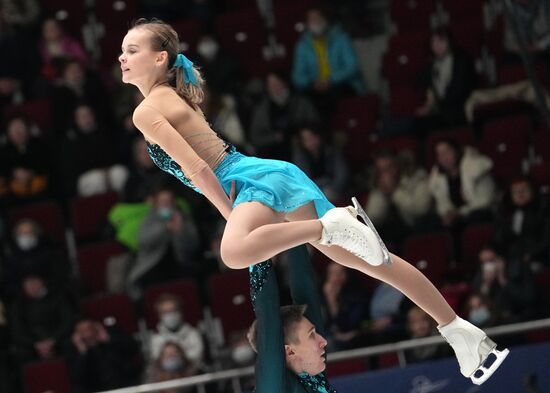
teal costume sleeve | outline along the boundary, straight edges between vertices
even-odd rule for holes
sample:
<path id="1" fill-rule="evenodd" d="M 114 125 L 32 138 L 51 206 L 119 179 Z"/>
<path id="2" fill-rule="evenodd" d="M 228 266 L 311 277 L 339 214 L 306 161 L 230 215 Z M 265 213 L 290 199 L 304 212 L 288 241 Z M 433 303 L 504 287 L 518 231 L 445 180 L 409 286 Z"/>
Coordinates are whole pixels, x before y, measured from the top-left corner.
<path id="1" fill-rule="evenodd" d="M 271 262 L 265 262 L 251 267 L 250 274 L 251 296 L 258 323 L 257 332 L 256 389 L 256 393 L 337 393 L 327 381 L 325 372 L 313 377 L 306 374 L 297 375 L 287 369 L 285 359 L 283 330 L 280 315 L 279 291 L 275 271 Z M 321 305 L 314 278 L 314 273 L 309 259 L 308 252 L 305 246 L 299 246 L 289 251 L 290 263 L 290 285 L 294 304 L 305 304 L 309 307 L 306 312 L 306 316 L 317 328 L 322 329 Z"/>

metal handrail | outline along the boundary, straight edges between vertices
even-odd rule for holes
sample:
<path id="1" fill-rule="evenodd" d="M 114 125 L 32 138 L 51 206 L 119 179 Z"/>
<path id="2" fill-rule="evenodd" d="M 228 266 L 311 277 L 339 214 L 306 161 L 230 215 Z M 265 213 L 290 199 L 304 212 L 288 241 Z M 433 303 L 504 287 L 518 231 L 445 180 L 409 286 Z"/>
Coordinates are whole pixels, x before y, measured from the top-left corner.
<path id="1" fill-rule="evenodd" d="M 237 381 L 233 386 L 239 386 L 238 379 L 244 377 L 252 376 L 254 373 L 254 366 L 247 367 L 209 373 L 167 381 L 146 384 L 102 392 L 103 393 L 137 393 L 154 392 L 167 389 L 196 386 L 200 393 L 205 392 L 204 386 L 209 383 L 224 381 L 229 380 Z M 440 336 L 434 336 L 425 338 L 408 340 L 392 343 L 331 353 L 328 359 L 328 363 L 350 359 L 363 358 L 397 351 L 400 364 L 403 368 L 405 364 L 403 354 L 405 350 L 431 345 L 444 343 L 446 341 Z M 550 328 L 550 318 L 499 326 L 485 329 L 486 333 L 492 337 L 515 333 L 519 333 L 546 328 Z M 241 390 L 233 389 L 237 393 Z"/>

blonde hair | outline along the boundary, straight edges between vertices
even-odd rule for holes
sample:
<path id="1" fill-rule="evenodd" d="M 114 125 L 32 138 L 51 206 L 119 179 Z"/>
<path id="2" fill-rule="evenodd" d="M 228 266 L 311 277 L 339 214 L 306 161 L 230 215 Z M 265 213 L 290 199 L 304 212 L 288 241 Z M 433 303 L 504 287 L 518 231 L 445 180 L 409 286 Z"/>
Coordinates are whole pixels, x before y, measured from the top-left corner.
<path id="1" fill-rule="evenodd" d="M 204 89 L 203 91 L 204 80 L 198 68 L 193 65 L 193 71 L 197 81 L 197 85 L 185 82 L 183 67 L 173 67 L 179 52 L 179 38 L 177 32 L 168 24 L 158 19 L 154 18 L 150 19 L 140 18 L 133 25 L 130 30 L 138 28 L 143 29 L 147 29 L 151 34 L 151 46 L 153 50 L 158 52 L 165 51 L 168 53 L 168 58 L 167 77 L 170 84 L 175 87 L 176 93 L 192 106 L 194 109 L 198 109 L 198 105 L 203 101 L 204 97 Z"/>

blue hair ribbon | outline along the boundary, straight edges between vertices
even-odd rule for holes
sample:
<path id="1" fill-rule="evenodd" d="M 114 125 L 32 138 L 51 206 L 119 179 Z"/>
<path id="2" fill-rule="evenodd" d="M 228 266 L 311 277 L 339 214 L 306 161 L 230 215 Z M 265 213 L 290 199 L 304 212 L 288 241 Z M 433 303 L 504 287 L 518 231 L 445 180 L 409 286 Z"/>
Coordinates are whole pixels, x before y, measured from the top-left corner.
<path id="1" fill-rule="evenodd" d="M 188 84 L 190 83 L 195 86 L 198 86 L 198 81 L 193 68 L 193 64 L 186 56 L 182 54 L 178 54 L 175 62 L 173 66 L 177 68 L 179 67 L 183 68 L 184 80 L 185 83 Z"/>

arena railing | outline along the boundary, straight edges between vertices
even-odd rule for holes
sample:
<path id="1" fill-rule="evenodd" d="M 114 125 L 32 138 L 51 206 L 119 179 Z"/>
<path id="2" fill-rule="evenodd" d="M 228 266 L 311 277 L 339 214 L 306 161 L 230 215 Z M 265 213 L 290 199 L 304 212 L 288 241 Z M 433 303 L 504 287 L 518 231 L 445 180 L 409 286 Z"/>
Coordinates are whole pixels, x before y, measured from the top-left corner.
<path id="1" fill-rule="evenodd" d="M 206 385 L 213 383 L 227 381 L 231 381 L 233 393 L 241 393 L 242 389 L 240 379 L 244 377 L 251 377 L 254 373 L 254 366 L 246 367 L 214 372 L 205 374 L 162 382 L 152 383 L 102 392 L 103 393 L 135 393 L 156 392 L 161 390 L 188 387 L 196 387 L 198 393 L 206 393 Z M 346 360 L 361 358 L 366 358 L 387 353 L 396 352 L 398 355 L 399 364 L 402 368 L 406 366 L 404 351 L 415 348 L 444 343 L 444 339 L 440 335 L 419 339 L 415 339 L 380 345 L 337 352 L 331 353 L 328 357 L 328 363 Z M 550 328 L 550 318 L 499 326 L 485 329 L 488 335 L 492 337 L 517 333 L 524 333 L 530 331 Z"/>

